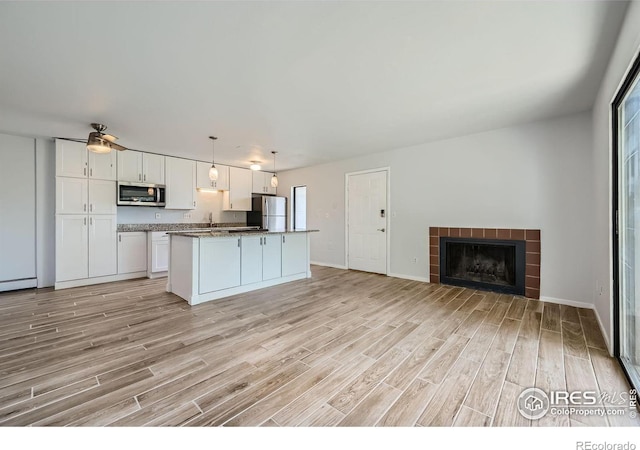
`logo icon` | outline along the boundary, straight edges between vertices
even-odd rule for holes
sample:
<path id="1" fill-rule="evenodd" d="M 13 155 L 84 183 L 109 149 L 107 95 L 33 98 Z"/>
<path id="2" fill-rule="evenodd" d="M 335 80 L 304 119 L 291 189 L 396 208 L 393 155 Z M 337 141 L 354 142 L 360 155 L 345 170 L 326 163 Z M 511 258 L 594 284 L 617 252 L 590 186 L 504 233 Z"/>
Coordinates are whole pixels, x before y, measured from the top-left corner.
<path id="1" fill-rule="evenodd" d="M 545 416 L 549 410 L 550 404 L 549 398 L 545 392 L 538 388 L 526 388 L 519 396 L 517 400 L 517 407 L 520 414 L 527 419 L 533 420 L 537 420 Z"/>

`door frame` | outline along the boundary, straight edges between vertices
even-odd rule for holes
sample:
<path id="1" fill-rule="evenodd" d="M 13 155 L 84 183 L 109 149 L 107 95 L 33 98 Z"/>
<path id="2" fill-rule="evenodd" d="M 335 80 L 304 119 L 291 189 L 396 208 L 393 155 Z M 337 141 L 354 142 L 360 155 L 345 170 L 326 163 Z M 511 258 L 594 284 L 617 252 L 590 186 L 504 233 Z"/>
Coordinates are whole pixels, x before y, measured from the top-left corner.
<path id="1" fill-rule="evenodd" d="M 619 135 L 618 109 L 629 90 L 637 77 L 640 77 L 640 49 L 635 54 L 612 100 L 610 112 L 611 121 L 611 189 L 612 197 L 611 220 L 612 272 L 612 295 L 613 303 L 612 307 L 613 343 L 613 353 L 630 385 L 635 388 L 635 377 L 630 374 L 620 354 L 620 320 L 621 301 L 619 293 L 620 285 L 620 258 L 619 213 L 620 202 L 619 195 Z"/>
<path id="2" fill-rule="evenodd" d="M 344 188 L 345 194 L 345 215 L 344 219 L 345 225 L 345 268 L 349 270 L 349 189 L 349 178 L 352 176 L 360 175 L 377 172 L 386 172 L 386 195 L 387 207 L 385 215 L 386 245 L 386 258 L 385 271 L 384 275 L 387 276 L 391 273 L 390 268 L 390 240 L 391 235 L 390 218 L 391 201 L 390 192 L 390 183 L 391 173 L 390 166 L 385 166 L 385 167 L 345 173 L 345 184 Z"/>

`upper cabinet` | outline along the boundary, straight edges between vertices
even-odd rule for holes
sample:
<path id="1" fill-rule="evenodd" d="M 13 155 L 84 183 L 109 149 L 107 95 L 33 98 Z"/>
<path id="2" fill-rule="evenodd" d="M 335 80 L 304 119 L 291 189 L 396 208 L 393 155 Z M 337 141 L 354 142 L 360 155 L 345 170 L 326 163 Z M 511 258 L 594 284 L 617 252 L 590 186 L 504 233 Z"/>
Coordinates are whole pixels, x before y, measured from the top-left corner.
<path id="1" fill-rule="evenodd" d="M 116 151 L 104 154 L 99 154 L 86 150 L 86 144 L 82 142 L 76 142 L 56 140 L 56 176 L 63 177 L 98 179 L 112 181 L 116 180 Z"/>
<path id="2" fill-rule="evenodd" d="M 276 195 L 276 188 L 271 186 L 271 179 L 274 173 L 259 171 L 252 171 L 252 192 L 258 194 L 267 194 Z"/>
<path id="3" fill-rule="evenodd" d="M 196 183 L 196 162 L 191 160 L 171 157 L 165 157 L 166 171 L 166 209 L 196 209 L 195 193 Z"/>
<path id="4" fill-rule="evenodd" d="M 209 171 L 211 164 L 205 162 L 197 161 L 197 188 L 204 190 L 229 190 L 229 167 L 227 166 L 216 164 L 216 168 L 218 169 L 218 178 L 215 182 L 209 179 Z"/>
<path id="5" fill-rule="evenodd" d="M 251 211 L 252 207 L 252 179 L 251 170 L 233 167 L 229 167 L 229 190 L 224 192 L 223 203 L 223 210 L 234 211 Z"/>
<path id="6" fill-rule="evenodd" d="M 165 156 L 129 150 L 118 152 L 117 169 L 118 181 L 147 183 L 165 185 Z"/>

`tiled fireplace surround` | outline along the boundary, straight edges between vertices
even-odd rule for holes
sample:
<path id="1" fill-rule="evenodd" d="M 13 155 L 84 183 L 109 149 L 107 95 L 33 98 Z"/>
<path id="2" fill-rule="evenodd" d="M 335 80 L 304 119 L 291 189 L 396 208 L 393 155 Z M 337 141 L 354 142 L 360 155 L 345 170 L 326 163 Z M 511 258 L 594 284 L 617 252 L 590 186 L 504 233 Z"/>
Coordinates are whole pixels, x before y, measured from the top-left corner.
<path id="1" fill-rule="evenodd" d="M 526 243 L 525 296 L 529 298 L 539 299 L 540 293 L 540 253 L 541 249 L 540 240 L 540 230 L 518 229 L 462 228 L 430 227 L 429 232 L 430 254 L 430 283 L 439 283 L 440 279 L 440 268 L 439 237 L 454 237 L 482 239 L 524 240 Z"/>

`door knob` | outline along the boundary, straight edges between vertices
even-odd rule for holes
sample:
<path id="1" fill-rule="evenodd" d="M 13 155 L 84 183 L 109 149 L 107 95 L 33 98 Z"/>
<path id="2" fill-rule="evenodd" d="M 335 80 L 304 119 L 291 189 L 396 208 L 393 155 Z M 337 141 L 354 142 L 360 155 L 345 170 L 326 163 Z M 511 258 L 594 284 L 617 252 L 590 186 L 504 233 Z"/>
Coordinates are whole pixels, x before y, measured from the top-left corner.
<path id="1" fill-rule="evenodd" d="M 378 229 L 377 231 L 385 232 L 385 228 L 380 228 L 382 229 Z"/>

